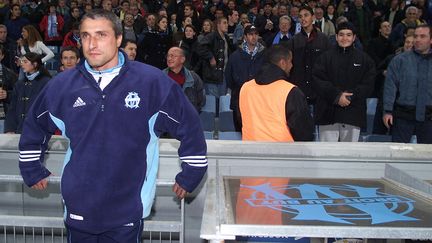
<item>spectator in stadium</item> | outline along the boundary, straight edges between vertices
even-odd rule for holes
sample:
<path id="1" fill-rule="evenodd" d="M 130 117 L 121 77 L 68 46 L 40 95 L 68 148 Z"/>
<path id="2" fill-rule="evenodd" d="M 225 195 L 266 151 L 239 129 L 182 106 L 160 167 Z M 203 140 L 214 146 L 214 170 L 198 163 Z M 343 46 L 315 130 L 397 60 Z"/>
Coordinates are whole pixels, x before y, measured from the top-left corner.
<path id="1" fill-rule="evenodd" d="M 418 18 L 418 11 L 417 7 L 413 6 L 409 6 L 405 11 L 405 19 L 404 19 L 392 29 L 392 31 L 389 37 L 390 40 L 394 46 L 398 46 L 400 44 L 398 43 L 403 43 L 404 38 L 404 34 L 407 28 L 409 27 L 413 27 L 415 28 L 420 22 Z"/>
<path id="2" fill-rule="evenodd" d="M 326 11 L 324 15 L 325 19 L 331 21 L 335 27 L 336 24 L 336 20 L 338 17 L 337 13 L 336 12 L 335 6 L 333 4 L 329 4 L 326 9 Z"/>
<path id="3" fill-rule="evenodd" d="M 267 50 L 266 57 L 266 62 L 261 68 L 254 79 L 244 83 L 240 91 L 239 103 L 242 125 L 242 139 L 256 141 L 290 142 L 297 141 L 313 141 L 314 124 L 305 97 L 300 89 L 288 81 L 288 76 L 292 67 L 292 57 L 291 52 L 285 45 L 273 45 Z"/>
<path id="4" fill-rule="evenodd" d="M 29 109 L 40 92 L 48 82 L 51 77 L 48 71 L 44 68 L 41 57 L 39 54 L 33 52 L 29 52 L 20 58 L 21 67 L 25 75 L 23 79 L 18 80 L 14 87 L 13 92 L 10 98 L 10 105 L 6 116 L 4 132 L 11 134 L 19 134 L 22 132 L 24 121 L 27 115 Z"/>
<path id="5" fill-rule="evenodd" d="M 273 6 L 272 1 L 266 1 L 263 7 L 264 11 L 264 15 L 259 15 L 253 25 L 257 27 L 259 31 L 260 36 L 264 36 L 273 33 L 277 32 L 278 22 L 278 17 L 274 15 L 273 15 L 271 11 Z"/>
<path id="6" fill-rule="evenodd" d="M 120 8 L 117 15 L 119 16 L 120 20 L 122 20 L 123 21 L 125 17 L 126 13 L 130 12 L 129 11 L 130 3 L 128 0 L 123 0 L 121 3 Z"/>
<path id="7" fill-rule="evenodd" d="M 70 18 L 70 8 L 67 6 L 66 1 L 67 0 L 59 0 L 58 3 L 58 5 L 56 7 L 56 12 L 60 14 L 63 18 L 65 20 Z"/>
<path id="8" fill-rule="evenodd" d="M 239 108 L 239 95 L 242 85 L 246 82 L 253 79 L 263 63 L 263 53 L 265 48 L 262 44 L 258 42 L 259 36 L 258 29 L 254 26 L 250 25 L 245 28 L 244 35 L 244 41 L 237 50 L 233 52 L 229 58 L 225 71 L 225 75 L 227 86 L 231 91 L 230 107 L 233 111 L 233 120 L 236 131 L 241 132 L 241 120 Z"/>
<path id="9" fill-rule="evenodd" d="M 15 84 L 17 80 L 17 76 L 13 71 L 2 64 L 0 64 L 0 121 L 2 129 L 4 126 L 5 115 L 7 114 L 11 98 L 10 99 Z M 2 61 L 3 60 L 5 56 L 6 50 L 4 46 L 0 45 L 0 61 Z"/>
<path id="10" fill-rule="evenodd" d="M 198 186 L 207 169 L 206 146 L 198 114 L 182 92 L 181 88 L 160 71 L 150 66 L 137 62 L 130 62 L 119 49 L 122 39 L 122 29 L 121 22 L 116 15 L 111 12 L 96 10 L 84 16 L 80 29 L 84 52 L 85 62 L 72 70 L 60 74 L 50 81 L 30 110 L 20 140 L 21 159 L 19 163 L 20 170 L 26 184 L 34 189 L 41 190 L 46 189 L 51 172 L 45 167 L 43 161 L 46 145 L 55 129 L 60 128 L 63 135 L 68 137 L 73 155 L 68 158 L 62 176 L 62 196 L 65 207 L 64 217 L 69 243 L 98 242 L 134 242 L 141 236 L 143 228 L 143 218 L 149 216 L 154 198 L 159 156 L 158 140 L 160 135 L 165 132 L 180 140 L 179 155 L 182 161 L 181 170 L 176 177 L 173 192 L 181 199 Z M 106 185 L 117 185 L 115 192 Z M 105 38 L 99 38 L 101 30 L 105 34 Z M 102 92 L 108 97 L 103 101 Z"/>
<path id="11" fill-rule="evenodd" d="M 135 20 L 132 14 L 131 13 L 127 13 L 124 15 L 123 24 L 123 38 L 126 39 L 132 40 L 136 42 L 138 41 L 138 37 L 136 33 L 138 33 L 134 28 L 134 22 Z"/>
<path id="12" fill-rule="evenodd" d="M 134 19 L 134 29 L 137 34 L 141 33 L 145 25 L 145 20 L 143 16 L 141 14 L 139 9 L 138 4 L 131 4 L 130 9 L 130 13 L 133 15 Z"/>
<path id="13" fill-rule="evenodd" d="M 42 38 L 36 28 L 31 25 L 27 25 L 22 28 L 22 39 L 19 39 L 17 43 L 20 49 L 20 54 L 23 55 L 27 53 L 32 52 L 41 55 L 45 55 L 42 59 L 42 63 L 44 63 L 49 60 L 53 58 L 55 56 L 53 52 L 43 43 Z"/>
<path id="14" fill-rule="evenodd" d="M 250 23 L 247 14 L 241 14 L 239 23 L 237 25 L 234 31 L 233 36 L 233 44 L 237 46 L 243 42 L 244 29 L 248 23 L 249 25 Z"/>
<path id="15" fill-rule="evenodd" d="M 289 40 L 293 38 L 293 34 L 294 33 L 290 32 L 291 26 L 291 19 L 290 17 L 286 15 L 279 18 L 279 31 L 273 34 L 268 35 L 263 37 L 267 47 L 270 47 L 271 45 L 278 44 L 287 44 Z"/>
<path id="16" fill-rule="evenodd" d="M 330 36 L 335 35 L 335 28 L 334 24 L 330 21 L 325 19 L 324 16 L 324 11 L 323 7 L 317 6 L 314 10 L 315 19 L 314 22 L 314 26 L 327 36 Z"/>
<path id="17" fill-rule="evenodd" d="M 403 20 L 405 14 L 404 13 L 403 9 L 401 9 L 399 4 L 399 0 L 390 0 L 388 3 L 389 6 L 385 9 L 384 14 L 384 21 L 386 21 L 390 23 L 392 27 L 392 29 Z"/>
<path id="18" fill-rule="evenodd" d="M 1 63 L 15 72 L 17 71 L 15 63 L 15 59 L 17 47 L 16 42 L 8 37 L 8 33 L 7 28 L 5 25 L 0 24 L 0 44 L 3 46 L 4 50 L 2 53 L 4 56 L 1 62 Z"/>
<path id="19" fill-rule="evenodd" d="M 199 41 L 199 45 L 197 52 L 202 62 L 202 77 L 206 91 L 206 93 L 218 97 L 226 94 L 226 84 L 224 78 L 224 72 L 228 58 L 231 53 L 235 48 L 229 40 L 227 33 L 228 25 L 228 21 L 224 16 L 216 20 L 217 27 L 215 31 L 207 35 Z"/>
<path id="20" fill-rule="evenodd" d="M 200 34 L 198 36 L 198 40 L 199 42 L 202 38 L 208 34 L 213 32 L 214 30 L 214 26 L 213 21 L 212 21 L 209 19 L 205 19 L 203 22 L 202 26 L 202 30 Z"/>
<path id="21" fill-rule="evenodd" d="M 184 5 L 183 11 L 179 11 L 177 14 L 177 20 L 176 18 L 177 23 L 177 27 L 179 30 L 183 28 L 185 26 L 182 26 L 182 22 L 186 17 L 190 17 L 192 21 L 192 25 L 197 28 L 200 28 L 201 24 L 198 17 L 198 13 L 195 10 L 192 4 L 193 3 L 185 2 Z"/>
<path id="22" fill-rule="evenodd" d="M 292 52 L 293 56 L 293 68 L 291 69 L 290 82 L 291 82 L 300 88 L 305 95 L 309 105 L 315 104 L 316 98 L 316 94 L 312 87 L 312 69 L 316 59 L 324 52 L 330 49 L 331 46 L 326 35 L 316 30 L 313 25 L 313 21 L 314 15 L 313 10 L 307 6 L 300 9 L 299 17 L 302 28 L 301 32 L 294 35 L 294 37 L 288 42 L 288 46 Z"/>
<path id="23" fill-rule="evenodd" d="M 46 45 L 55 46 L 61 46 L 63 39 L 62 32 L 64 24 L 64 21 L 62 16 L 56 12 L 56 7 L 54 4 L 50 4 L 48 8 L 48 13 L 43 17 L 41 22 L 39 24 L 40 31 L 44 33 L 44 42 Z"/>
<path id="24" fill-rule="evenodd" d="M 16 41 L 21 38 L 21 31 L 23 27 L 29 24 L 30 24 L 30 22 L 27 18 L 23 17 L 21 17 L 21 12 L 20 5 L 14 3 L 11 7 L 10 11 L 10 15 L 9 19 L 5 21 L 5 24 L 7 28 L 9 37 L 13 40 Z"/>
<path id="25" fill-rule="evenodd" d="M 159 17 L 157 21 L 156 30 L 146 33 L 144 39 L 138 47 L 138 61 L 140 61 L 156 67 L 160 69 L 166 68 L 166 57 L 168 50 L 172 45 L 172 37 L 168 31 L 168 21 L 166 17 Z"/>
<path id="26" fill-rule="evenodd" d="M 383 109 L 383 121 L 386 127 L 392 129 L 392 142 L 409 143 L 412 135 L 417 135 L 417 143 L 432 144 L 432 96 L 431 98 L 432 88 L 430 83 L 432 72 L 432 56 L 431 52 L 432 36 L 431 26 L 426 25 L 420 25 L 415 29 L 414 42 L 414 49 L 395 56 L 389 64 L 386 74 L 386 78 L 384 86 Z"/>
<path id="27" fill-rule="evenodd" d="M 60 56 L 60 60 L 62 65 L 60 67 L 60 71 L 63 71 L 74 68 L 80 61 L 80 54 L 79 50 L 75 47 L 71 46 L 66 46 L 61 49 Z"/>
<path id="28" fill-rule="evenodd" d="M 354 0 L 353 4 L 349 9 L 348 13 L 345 15 L 348 19 L 354 25 L 357 30 L 358 34 L 357 33 L 357 38 L 359 38 L 361 42 L 366 43 L 369 41 L 372 35 L 373 22 L 373 16 L 368 6 L 364 4 L 364 0 Z"/>
<path id="29" fill-rule="evenodd" d="M 360 133 L 360 128 L 366 127 L 366 100 L 371 94 L 374 88 L 375 70 L 375 64 L 371 58 L 365 53 L 353 47 L 354 40 L 356 36 L 355 28 L 350 22 L 339 24 L 336 36 L 338 46 L 324 53 L 317 58 L 313 70 L 313 86 L 317 95 L 317 100 L 315 108 L 314 117 L 317 125 L 319 125 L 319 133 L 320 141 L 337 142 L 358 142 Z"/>
<path id="30" fill-rule="evenodd" d="M 121 48 L 126 54 L 128 58 L 130 61 L 134 61 L 136 57 L 137 53 L 137 45 L 135 41 L 126 39 L 123 39 L 122 43 Z"/>
<path id="31" fill-rule="evenodd" d="M 349 22 L 348 19 L 344 16 L 339 16 L 336 21 L 336 27 L 335 25 L 336 29 L 340 24 Z M 363 50 L 363 46 L 359 38 L 355 38 L 354 43 L 354 47 L 360 50 Z M 337 46 L 336 35 L 331 35 L 333 36 L 329 36 L 329 41 L 332 47 L 333 46 Z"/>
<path id="32" fill-rule="evenodd" d="M 112 5 L 112 1 L 110 0 L 103 0 L 102 3 L 102 8 L 107 11 L 110 11 L 110 13 L 113 9 Z"/>
<path id="33" fill-rule="evenodd" d="M 71 8 L 70 14 L 71 16 L 67 21 L 66 19 L 63 30 L 64 35 L 69 32 L 72 28 L 72 26 L 76 23 L 78 23 L 78 27 L 81 19 L 81 15 L 80 11 L 78 7 L 73 7 L 75 8 Z"/>
<path id="34" fill-rule="evenodd" d="M 72 27 L 71 31 L 66 34 L 61 47 L 72 46 L 78 49 L 81 49 L 81 45 L 79 33 L 79 23 L 74 23 L 74 24 Z"/>
<path id="35" fill-rule="evenodd" d="M 184 63 L 185 67 L 191 70 L 193 70 L 197 64 L 199 60 L 199 57 L 196 51 L 198 47 L 197 35 L 195 27 L 191 25 L 186 25 L 183 38 L 180 42 L 179 46 L 184 52 L 186 59 Z"/>
<path id="36" fill-rule="evenodd" d="M 228 13 L 228 30 L 227 35 L 229 36 L 230 40 L 230 42 L 235 43 L 233 42 L 235 29 L 236 29 L 239 22 L 239 16 L 238 11 L 234 10 L 230 10 Z"/>
<path id="37" fill-rule="evenodd" d="M 205 93 L 202 80 L 195 72 L 189 69 L 184 66 L 186 59 L 185 52 L 181 48 L 177 47 L 173 47 L 169 49 L 167 57 L 167 68 L 162 70 L 179 85 L 182 87 L 184 93 L 196 110 L 200 112 L 202 107 L 205 105 Z"/>

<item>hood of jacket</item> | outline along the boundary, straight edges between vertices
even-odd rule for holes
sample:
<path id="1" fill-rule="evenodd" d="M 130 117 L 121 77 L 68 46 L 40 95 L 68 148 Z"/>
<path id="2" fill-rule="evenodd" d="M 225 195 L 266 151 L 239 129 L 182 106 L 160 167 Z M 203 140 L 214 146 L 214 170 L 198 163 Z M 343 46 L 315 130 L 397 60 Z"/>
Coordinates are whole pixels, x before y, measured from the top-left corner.
<path id="1" fill-rule="evenodd" d="M 255 80 L 257 84 L 264 85 L 269 84 L 278 80 L 288 80 L 288 76 L 281 68 L 274 64 L 270 63 L 265 63 L 257 74 Z"/>

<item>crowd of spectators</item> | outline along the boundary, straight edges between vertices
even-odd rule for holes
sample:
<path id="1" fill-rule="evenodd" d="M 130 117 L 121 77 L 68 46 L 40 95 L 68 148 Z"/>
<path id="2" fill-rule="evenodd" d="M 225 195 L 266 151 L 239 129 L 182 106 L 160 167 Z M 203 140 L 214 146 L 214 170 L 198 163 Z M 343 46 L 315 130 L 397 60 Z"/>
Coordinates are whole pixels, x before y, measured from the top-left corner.
<path id="1" fill-rule="evenodd" d="M 65 70 L 84 60 L 81 56 L 81 44 L 79 30 L 80 19 L 89 10 L 99 8 L 114 12 L 123 23 L 123 42 L 121 47 L 129 59 L 150 64 L 164 71 L 182 86 L 190 77 L 199 78 L 203 87 L 193 89 L 217 97 L 228 94 L 232 94 L 231 107 L 234 112 L 234 123 L 237 131 L 241 131 L 241 122 L 238 101 L 241 87 L 247 81 L 253 79 L 262 63 L 262 54 L 265 49 L 278 44 L 285 45 L 292 53 L 293 66 L 288 79 L 303 92 L 313 115 L 315 106 L 323 96 L 317 88 L 314 73 L 315 63 L 321 54 L 338 46 L 337 37 L 338 26 L 347 22 L 353 26 L 353 48 L 372 58 L 375 84 L 367 96 L 379 98 L 374 133 L 387 134 L 389 130 L 382 121 L 383 111 L 382 99 L 386 68 L 394 54 L 409 50 L 406 43 L 413 36 L 416 26 L 430 23 L 432 19 L 431 4 L 424 0 L 231 0 L 43 0 L 0 0 L 0 38 L 3 73 L 0 69 L 2 88 L 0 92 L 6 91 L 6 96 L 16 96 L 20 92 L 12 90 L 16 79 L 16 87 L 27 82 L 30 74 L 24 66 L 27 60 L 36 64 L 37 73 L 48 74 L 29 53 L 38 53 L 41 63 L 57 62 L 59 69 L 49 71 L 54 74 Z M 3 97 L 3 104 L 14 107 L 19 99 L 28 98 L 31 106 L 31 97 Z M 5 132 L 19 132 L 20 123 L 16 122 L 13 127 Z M 19 78 L 6 78 L 4 74 L 10 71 Z M 365 115 L 358 115 L 362 120 L 354 123 L 363 127 Z M 343 63 L 342 57 L 334 55 L 335 63 Z M 198 112 L 205 102 L 194 102 Z M 171 60 L 175 55 L 182 58 L 174 65 Z M 335 72 L 343 67 L 336 67 L 325 72 Z M 24 118 L 24 111 L 13 111 Z M 340 75 L 329 73 L 330 77 Z M 176 55 L 168 53 L 170 49 Z"/>

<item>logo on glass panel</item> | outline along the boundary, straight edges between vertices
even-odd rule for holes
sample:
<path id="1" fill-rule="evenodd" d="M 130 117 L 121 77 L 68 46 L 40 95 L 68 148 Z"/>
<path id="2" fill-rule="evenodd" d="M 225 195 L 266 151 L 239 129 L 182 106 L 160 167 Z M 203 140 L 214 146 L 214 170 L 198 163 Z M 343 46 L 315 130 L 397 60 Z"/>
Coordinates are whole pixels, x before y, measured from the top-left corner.
<path id="1" fill-rule="evenodd" d="M 269 183 L 254 186 L 241 185 L 242 188 L 247 188 L 254 191 L 246 202 L 253 207 L 265 207 L 285 212 L 294 216 L 291 220 L 312 220 L 353 225 L 357 220 L 369 220 L 372 225 L 401 221 L 417 221 L 418 219 L 406 215 L 414 210 L 414 201 L 410 198 L 379 192 L 379 188 L 372 188 L 353 185 L 327 185 L 301 184 L 277 186 L 273 186 Z"/>

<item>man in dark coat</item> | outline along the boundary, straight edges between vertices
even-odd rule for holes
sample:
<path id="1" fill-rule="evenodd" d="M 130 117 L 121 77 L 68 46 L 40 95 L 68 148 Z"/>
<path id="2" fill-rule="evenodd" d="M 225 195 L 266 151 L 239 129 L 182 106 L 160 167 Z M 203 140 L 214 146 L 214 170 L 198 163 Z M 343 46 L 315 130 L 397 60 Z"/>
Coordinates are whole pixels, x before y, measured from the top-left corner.
<path id="1" fill-rule="evenodd" d="M 312 9 L 308 6 L 300 8 L 299 17 L 302 28 L 301 32 L 296 34 L 287 44 L 293 55 L 293 67 L 290 74 L 290 81 L 299 87 L 305 95 L 309 105 L 315 104 L 316 98 L 315 91 L 311 88 L 312 76 L 312 69 L 316 59 L 325 51 L 331 48 L 331 45 L 326 35 L 315 29 L 313 25 L 314 14 Z"/>
<path id="2" fill-rule="evenodd" d="M 233 111 L 233 118 L 236 131 L 241 131 L 241 119 L 239 111 L 239 95 L 241 87 L 245 82 L 253 79 L 255 75 L 262 65 L 263 61 L 263 52 L 265 47 L 257 41 L 259 37 L 257 27 L 250 25 L 245 28 L 244 35 L 244 41 L 238 49 L 230 56 L 225 72 L 225 76 L 228 88 L 231 89 L 231 96 L 230 107 Z"/>
<path id="3" fill-rule="evenodd" d="M 370 95 L 374 87 L 375 69 L 375 65 L 372 59 L 365 53 L 353 47 L 353 43 L 356 37 L 354 27 L 351 23 L 344 23 L 339 25 L 336 38 L 338 43 L 337 47 L 325 53 L 318 58 L 313 69 L 313 75 L 314 87 L 318 95 L 318 100 L 315 109 L 315 121 L 319 126 L 321 141 L 344 142 L 355 142 L 359 140 L 360 128 L 366 126 L 366 100 Z"/>

